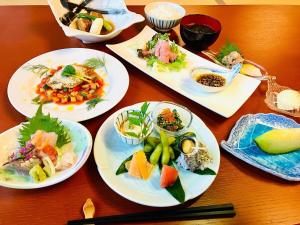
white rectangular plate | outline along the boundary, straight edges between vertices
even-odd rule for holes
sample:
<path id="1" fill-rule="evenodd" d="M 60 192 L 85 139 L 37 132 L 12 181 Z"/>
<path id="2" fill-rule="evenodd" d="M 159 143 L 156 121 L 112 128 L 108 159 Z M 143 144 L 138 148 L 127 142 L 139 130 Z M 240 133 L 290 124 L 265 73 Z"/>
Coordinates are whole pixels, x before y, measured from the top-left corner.
<path id="1" fill-rule="evenodd" d="M 183 69 L 179 72 L 158 72 L 154 69 L 148 66 L 147 65 L 146 60 L 139 58 L 137 55 L 136 49 L 143 47 L 147 41 L 149 41 L 156 32 L 147 26 L 136 36 L 122 43 L 106 46 L 124 59 L 150 76 L 165 85 L 186 97 L 207 108 L 227 118 L 233 115 L 245 102 L 251 95 L 259 85 L 260 81 L 256 79 L 239 74 L 234 80 L 230 86 L 223 91 L 216 93 L 204 93 L 198 91 L 195 82 L 190 79 L 190 71 L 196 67 L 223 68 L 203 58 L 192 53 L 181 47 L 180 50 L 185 53 L 188 64 L 187 68 Z"/>

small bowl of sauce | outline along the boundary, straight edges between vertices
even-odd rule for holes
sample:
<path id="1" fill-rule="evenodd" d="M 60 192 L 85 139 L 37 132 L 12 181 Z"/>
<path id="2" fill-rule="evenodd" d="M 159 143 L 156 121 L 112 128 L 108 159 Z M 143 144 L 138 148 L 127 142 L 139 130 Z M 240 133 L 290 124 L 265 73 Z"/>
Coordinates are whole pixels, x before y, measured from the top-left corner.
<path id="1" fill-rule="evenodd" d="M 206 15 L 198 14 L 192 14 L 183 17 L 180 24 L 180 34 L 183 40 L 186 44 L 192 48 L 199 50 L 203 50 L 206 49 L 214 43 L 217 39 L 221 31 L 221 23 L 216 19 L 212 17 Z"/>
<path id="2" fill-rule="evenodd" d="M 194 69 L 193 69 L 191 73 L 191 77 L 195 84 L 196 84 L 197 88 L 200 92 L 208 92 L 212 93 L 215 92 L 219 92 L 225 89 L 229 84 L 229 83 L 225 77 L 219 74 L 213 72 L 208 69 L 196 68 Z"/>

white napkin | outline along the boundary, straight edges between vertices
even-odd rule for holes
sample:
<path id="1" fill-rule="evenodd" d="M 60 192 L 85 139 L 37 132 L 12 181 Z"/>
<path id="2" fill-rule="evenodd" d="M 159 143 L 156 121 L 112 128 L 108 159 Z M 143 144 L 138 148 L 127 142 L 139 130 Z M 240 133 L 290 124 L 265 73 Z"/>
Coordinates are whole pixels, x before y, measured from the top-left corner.
<path id="1" fill-rule="evenodd" d="M 101 10 L 108 9 L 125 9 L 127 10 L 126 4 L 125 4 L 124 0 L 92 0 L 87 6 L 87 7 L 95 9 L 103 9 Z M 81 0 L 70 0 L 70 2 L 74 3 L 79 4 L 83 1 Z"/>

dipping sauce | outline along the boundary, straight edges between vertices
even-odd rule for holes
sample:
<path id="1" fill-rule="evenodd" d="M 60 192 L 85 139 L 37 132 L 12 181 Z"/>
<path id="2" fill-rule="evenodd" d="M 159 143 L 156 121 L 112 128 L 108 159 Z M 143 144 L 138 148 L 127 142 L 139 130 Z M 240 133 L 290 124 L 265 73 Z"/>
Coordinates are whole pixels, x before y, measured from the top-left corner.
<path id="1" fill-rule="evenodd" d="M 206 86 L 215 87 L 221 87 L 225 85 L 226 81 L 226 79 L 219 75 L 211 73 L 207 74 L 202 74 L 198 77 L 197 77 L 196 81 L 201 84 Z"/>
<path id="2" fill-rule="evenodd" d="M 202 33 L 211 34 L 217 32 L 215 31 L 210 27 L 204 24 L 200 24 L 192 23 L 190 24 L 185 25 L 187 29 L 191 30 L 193 32 L 198 33 Z"/>
<path id="3" fill-rule="evenodd" d="M 179 11 L 172 6 L 170 5 L 158 5 L 149 10 L 149 15 L 158 19 L 169 20 L 177 19 L 181 17 L 181 14 L 178 12 Z"/>

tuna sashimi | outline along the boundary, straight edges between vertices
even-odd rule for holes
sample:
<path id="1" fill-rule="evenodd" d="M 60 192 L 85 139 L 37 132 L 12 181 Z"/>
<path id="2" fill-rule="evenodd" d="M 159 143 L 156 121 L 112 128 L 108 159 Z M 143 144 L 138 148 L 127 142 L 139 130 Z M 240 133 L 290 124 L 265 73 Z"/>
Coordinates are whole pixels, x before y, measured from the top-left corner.
<path id="1" fill-rule="evenodd" d="M 163 165 L 162 172 L 161 170 L 160 186 L 161 188 L 165 188 L 173 185 L 176 181 L 178 177 L 178 171 L 173 167 L 167 165 Z"/>
<path id="2" fill-rule="evenodd" d="M 156 57 L 158 57 L 159 60 L 165 63 L 167 63 L 175 61 L 177 57 L 177 55 L 171 51 L 170 45 L 168 41 L 163 40 L 159 40 L 156 46 L 155 47 L 155 51 L 154 53 Z"/>

